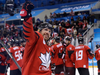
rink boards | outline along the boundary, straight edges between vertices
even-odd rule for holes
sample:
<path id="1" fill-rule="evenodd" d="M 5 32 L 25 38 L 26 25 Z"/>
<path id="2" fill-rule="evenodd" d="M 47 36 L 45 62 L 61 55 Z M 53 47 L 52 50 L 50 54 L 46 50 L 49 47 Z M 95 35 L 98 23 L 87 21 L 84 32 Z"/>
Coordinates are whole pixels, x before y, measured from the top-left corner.
<path id="1" fill-rule="evenodd" d="M 93 59 L 89 59 L 89 65 L 90 69 L 92 67 L 97 67 L 97 59 L 96 61 L 95 56 Z"/>

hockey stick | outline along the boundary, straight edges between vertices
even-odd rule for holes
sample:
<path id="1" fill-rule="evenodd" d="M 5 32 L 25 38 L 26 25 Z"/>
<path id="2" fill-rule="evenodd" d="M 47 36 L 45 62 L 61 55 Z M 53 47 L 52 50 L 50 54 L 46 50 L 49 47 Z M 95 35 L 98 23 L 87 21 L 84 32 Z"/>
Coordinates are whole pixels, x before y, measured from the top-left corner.
<path id="1" fill-rule="evenodd" d="M 94 62 L 92 58 L 92 62 L 93 70 L 93 75 L 94 75 Z"/>
<path id="2" fill-rule="evenodd" d="M 92 58 L 92 64 L 93 68 L 92 66 L 93 70 L 93 75 L 94 75 L 94 60 Z M 91 43 L 91 49 L 93 49 L 92 43 L 93 37 L 92 37 L 90 41 Z"/>
<path id="3" fill-rule="evenodd" d="M 1 45 L 3 46 L 10 57 L 16 65 L 20 71 L 21 73 L 21 68 L 14 58 L 8 50 L 4 44 L 3 41 L 0 40 Z"/>

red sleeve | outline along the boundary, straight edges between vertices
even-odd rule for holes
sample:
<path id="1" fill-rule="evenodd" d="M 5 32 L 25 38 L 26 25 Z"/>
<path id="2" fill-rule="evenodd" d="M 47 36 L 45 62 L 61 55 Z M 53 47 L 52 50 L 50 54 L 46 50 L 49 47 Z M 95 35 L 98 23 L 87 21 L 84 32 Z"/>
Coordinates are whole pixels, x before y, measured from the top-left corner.
<path id="1" fill-rule="evenodd" d="M 88 56 L 91 60 L 92 59 L 94 55 L 92 53 L 91 49 L 87 46 L 85 46 L 85 48 L 87 51 Z"/>
<path id="2" fill-rule="evenodd" d="M 0 59 L 1 57 L 0 61 L 1 59 L 2 61 L 7 59 L 6 58 L 4 55 L 0 54 Z"/>
<path id="3" fill-rule="evenodd" d="M 32 17 L 30 17 L 27 21 L 23 21 L 23 35 L 26 40 L 27 40 L 30 45 L 32 45 L 34 43 L 35 45 L 36 40 L 37 42 L 38 37 L 36 33 L 34 32 L 33 28 Z"/>
<path id="4" fill-rule="evenodd" d="M 97 51 L 95 51 L 95 57 L 97 61 L 98 56 Z"/>

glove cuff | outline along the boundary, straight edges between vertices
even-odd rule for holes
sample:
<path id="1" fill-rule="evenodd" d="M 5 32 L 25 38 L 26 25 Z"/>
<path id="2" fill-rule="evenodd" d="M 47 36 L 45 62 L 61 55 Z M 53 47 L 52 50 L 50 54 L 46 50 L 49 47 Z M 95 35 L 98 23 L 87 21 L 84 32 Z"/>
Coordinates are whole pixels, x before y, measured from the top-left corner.
<path id="1" fill-rule="evenodd" d="M 28 12 L 24 9 L 23 8 L 20 12 L 21 19 L 22 18 L 27 18 L 32 17 L 31 12 L 30 13 Z"/>

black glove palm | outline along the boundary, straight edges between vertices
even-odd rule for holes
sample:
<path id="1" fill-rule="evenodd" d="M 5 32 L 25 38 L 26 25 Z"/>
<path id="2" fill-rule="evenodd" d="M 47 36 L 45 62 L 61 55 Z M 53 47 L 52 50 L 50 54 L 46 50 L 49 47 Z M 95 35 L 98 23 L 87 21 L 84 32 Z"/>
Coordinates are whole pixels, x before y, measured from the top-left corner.
<path id="1" fill-rule="evenodd" d="M 20 12 L 21 18 L 28 18 L 32 16 L 31 14 L 31 10 L 35 7 L 34 6 L 31 2 L 28 1 L 24 3 L 22 7 L 22 10 Z"/>

